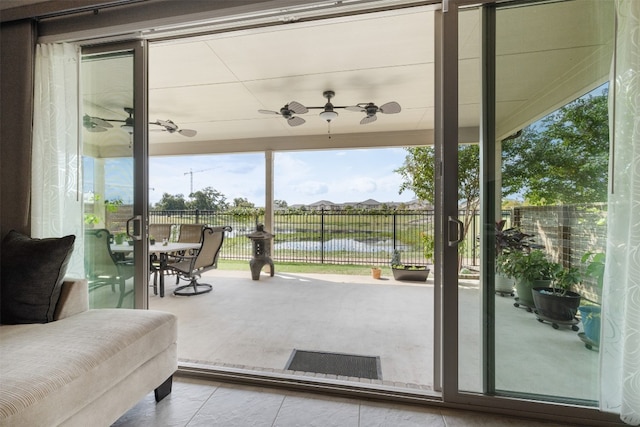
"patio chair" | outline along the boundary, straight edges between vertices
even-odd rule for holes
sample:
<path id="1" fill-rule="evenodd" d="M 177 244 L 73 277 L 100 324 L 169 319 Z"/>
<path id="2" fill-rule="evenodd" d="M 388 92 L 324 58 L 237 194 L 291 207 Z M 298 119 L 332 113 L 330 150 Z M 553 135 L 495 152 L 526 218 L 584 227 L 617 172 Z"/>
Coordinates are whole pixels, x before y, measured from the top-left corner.
<path id="1" fill-rule="evenodd" d="M 221 227 L 204 227 L 201 232 L 201 245 L 195 255 L 171 255 L 169 256 L 174 262 L 167 265 L 166 270 L 175 272 L 178 276 L 178 280 L 188 280 L 190 284 L 179 286 L 173 291 L 175 295 L 191 296 L 209 292 L 213 289 L 211 285 L 197 282 L 203 272 L 217 268 L 218 257 L 225 237 L 225 232 L 232 232 L 231 226 L 223 226 Z"/>
<path id="2" fill-rule="evenodd" d="M 178 237 L 177 242 L 182 243 L 200 243 L 202 238 L 202 232 L 205 226 L 204 224 L 180 224 L 178 231 Z M 171 254 L 177 256 L 194 255 L 198 254 L 196 250 L 191 250 L 188 254 L 183 251 L 182 252 Z M 176 277 L 176 284 L 180 283 L 179 282 L 179 277 Z M 154 287 L 156 282 L 156 275 L 154 275 Z M 173 274 L 173 273 L 165 271 L 165 274 Z M 168 262 L 174 262 L 172 259 Z"/>
<path id="3" fill-rule="evenodd" d="M 89 286 L 89 293 L 105 286 L 110 286 L 113 292 L 115 292 L 115 286 L 118 285 L 120 294 L 117 307 L 120 308 L 126 295 L 132 293 L 133 289 L 126 291 L 126 280 L 132 278 L 134 274 L 134 265 L 132 259 L 122 261 L 117 259 L 111 250 L 110 245 L 110 239 L 111 235 L 108 229 L 87 229 L 85 233 L 84 257 L 85 273 Z"/>
<path id="4" fill-rule="evenodd" d="M 202 232 L 205 226 L 204 224 L 181 224 L 179 231 L 178 242 L 183 243 L 200 243 L 202 238 Z"/>
<path id="5" fill-rule="evenodd" d="M 164 239 L 171 242 L 171 237 L 173 226 L 173 224 L 160 224 L 156 223 L 154 224 L 149 224 L 149 237 L 152 238 L 153 237 L 156 243 L 163 242 Z M 159 261 L 152 256 L 150 266 L 151 272 L 153 275 L 153 283 L 154 293 L 157 294 L 157 282 L 159 270 Z"/>
<path id="6" fill-rule="evenodd" d="M 157 242 L 161 242 L 165 239 L 170 242 L 171 238 L 171 233 L 173 224 L 149 224 L 149 236 L 154 238 Z"/>

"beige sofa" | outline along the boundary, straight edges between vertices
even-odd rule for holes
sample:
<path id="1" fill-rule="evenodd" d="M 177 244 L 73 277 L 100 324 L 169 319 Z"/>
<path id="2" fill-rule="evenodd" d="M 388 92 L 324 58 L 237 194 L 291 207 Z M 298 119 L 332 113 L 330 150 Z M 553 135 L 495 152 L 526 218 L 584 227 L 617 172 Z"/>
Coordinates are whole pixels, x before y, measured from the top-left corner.
<path id="1" fill-rule="evenodd" d="M 84 279 L 64 282 L 53 322 L 40 324 L 0 325 L 0 426 L 109 426 L 148 393 L 155 389 L 157 402 L 171 392 L 171 378 L 177 367 L 177 319 L 172 313 L 146 310 L 112 309 L 89 310 L 87 284 Z"/>

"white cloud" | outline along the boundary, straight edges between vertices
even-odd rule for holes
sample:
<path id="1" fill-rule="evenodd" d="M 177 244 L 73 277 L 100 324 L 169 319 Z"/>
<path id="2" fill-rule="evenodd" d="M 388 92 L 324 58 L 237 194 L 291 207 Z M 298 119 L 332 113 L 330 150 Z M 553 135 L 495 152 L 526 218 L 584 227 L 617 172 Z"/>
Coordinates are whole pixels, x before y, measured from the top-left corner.
<path id="1" fill-rule="evenodd" d="M 297 184 L 293 186 L 294 190 L 303 194 L 309 196 L 323 195 L 328 193 L 329 187 L 326 183 L 317 181 L 306 181 Z M 298 202 L 290 198 L 291 202 L 288 203 L 296 203 Z M 288 201 L 290 200 L 284 199 Z"/>
<path id="2" fill-rule="evenodd" d="M 373 193 L 377 190 L 378 186 L 374 178 L 368 177 L 357 177 L 349 181 L 348 189 L 353 192 L 360 193 Z"/>

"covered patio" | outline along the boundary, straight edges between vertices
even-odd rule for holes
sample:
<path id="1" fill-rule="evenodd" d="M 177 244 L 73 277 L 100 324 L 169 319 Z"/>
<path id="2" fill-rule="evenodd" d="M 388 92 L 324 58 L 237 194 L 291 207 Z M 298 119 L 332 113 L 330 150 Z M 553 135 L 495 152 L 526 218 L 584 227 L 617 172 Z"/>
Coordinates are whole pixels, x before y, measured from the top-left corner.
<path id="1" fill-rule="evenodd" d="M 367 276 L 323 274 L 278 273 L 272 278 L 264 273 L 259 281 L 252 280 L 248 267 L 246 271 L 215 270 L 203 274 L 201 281 L 213 285 L 213 292 L 192 297 L 172 296 L 173 280 L 167 281 L 167 295 L 163 298 L 150 295 L 149 308 L 173 312 L 179 317 L 178 357 L 183 367 L 215 366 L 217 370 L 256 371 L 264 375 L 328 378 L 337 381 L 397 388 L 419 393 L 433 393 L 433 296 L 434 286 L 431 277 L 426 283 L 402 282 L 383 276 L 380 281 Z M 587 350 L 575 331 L 568 328 L 553 329 L 550 325 L 538 322 L 535 315 L 513 306 L 513 298 L 496 296 L 496 331 L 501 337 L 497 344 L 496 383 L 498 390 L 527 390 L 532 393 L 551 394 L 589 401 L 597 400 L 597 374 L 591 368 L 598 358 L 598 352 Z M 480 287 L 478 281 L 461 279 L 459 284 L 460 308 L 460 386 L 465 391 L 481 391 Z M 286 365 L 294 349 L 380 357 L 382 379 L 376 380 L 285 370 Z M 566 369 L 553 370 L 554 375 L 537 375 L 552 364 L 559 364 Z"/>

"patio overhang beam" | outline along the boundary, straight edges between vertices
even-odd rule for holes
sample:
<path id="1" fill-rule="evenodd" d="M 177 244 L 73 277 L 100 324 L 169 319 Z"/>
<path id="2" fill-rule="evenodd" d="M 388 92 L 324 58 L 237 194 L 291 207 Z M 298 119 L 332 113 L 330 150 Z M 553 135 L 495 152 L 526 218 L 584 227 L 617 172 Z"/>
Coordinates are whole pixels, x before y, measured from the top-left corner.
<path id="1" fill-rule="evenodd" d="M 347 148 L 362 148 L 420 146 L 433 145 L 434 139 L 434 130 L 413 130 L 411 131 L 398 131 L 367 133 L 335 134 L 329 138 L 327 134 L 302 136 L 286 136 L 258 138 L 216 140 L 204 141 L 185 141 L 157 144 L 150 143 L 150 156 L 165 156 L 211 154 L 261 152 L 269 150 L 276 151 L 290 151 Z M 479 128 L 475 127 L 459 128 L 460 144 L 478 143 Z"/>

